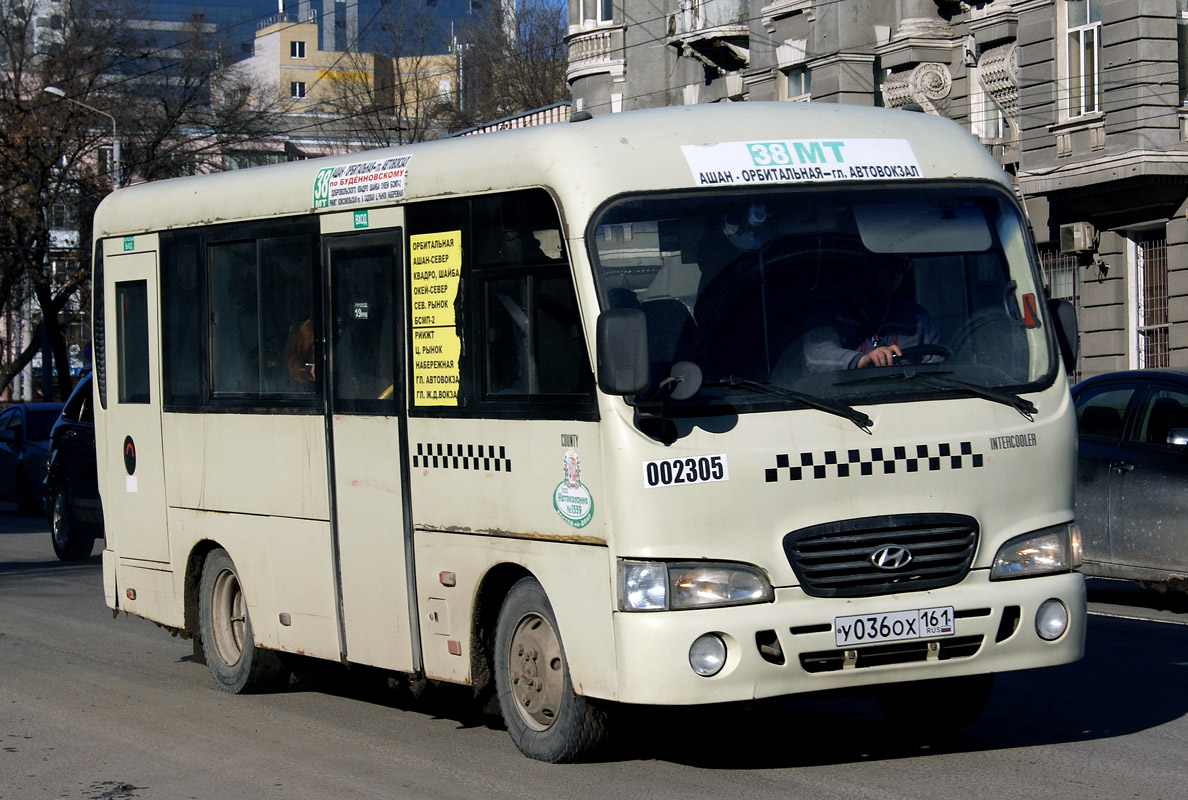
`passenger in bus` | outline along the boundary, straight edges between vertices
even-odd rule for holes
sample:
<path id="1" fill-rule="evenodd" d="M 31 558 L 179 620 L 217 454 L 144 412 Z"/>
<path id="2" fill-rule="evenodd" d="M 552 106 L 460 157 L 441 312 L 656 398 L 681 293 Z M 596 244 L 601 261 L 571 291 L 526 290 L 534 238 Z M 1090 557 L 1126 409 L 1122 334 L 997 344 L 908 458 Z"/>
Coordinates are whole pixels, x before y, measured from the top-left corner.
<path id="1" fill-rule="evenodd" d="M 314 337 L 312 320 L 307 319 L 297 325 L 290 336 L 286 351 L 286 364 L 288 372 L 292 380 L 299 384 L 313 383 L 316 379 L 314 356 Z"/>
<path id="2" fill-rule="evenodd" d="M 806 332 L 784 352 L 773 371 L 777 380 L 807 373 L 816 373 L 859 368 L 892 366 L 907 347 L 939 344 L 939 337 L 926 310 L 915 301 L 901 286 L 912 265 L 905 257 L 873 256 L 859 264 L 850 283 L 822 301 L 816 320 L 810 323 Z M 923 356 L 925 362 L 937 360 L 937 356 Z"/>

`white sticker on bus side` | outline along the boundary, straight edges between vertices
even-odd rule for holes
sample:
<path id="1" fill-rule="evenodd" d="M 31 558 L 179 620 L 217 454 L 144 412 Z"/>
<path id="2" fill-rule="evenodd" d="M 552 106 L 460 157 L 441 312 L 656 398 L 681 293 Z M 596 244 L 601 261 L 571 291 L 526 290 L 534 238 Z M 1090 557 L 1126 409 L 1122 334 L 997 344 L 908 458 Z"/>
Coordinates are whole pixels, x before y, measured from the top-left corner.
<path id="1" fill-rule="evenodd" d="M 725 142 L 705 146 L 683 145 L 681 149 L 689 165 L 696 185 L 741 185 L 881 179 L 916 179 L 924 177 L 909 141 L 901 139 L 799 139 L 773 141 Z"/>
<path id="2" fill-rule="evenodd" d="M 651 488 L 724 481 L 729 480 L 727 456 L 723 454 L 678 458 L 643 462 L 644 488 Z"/>

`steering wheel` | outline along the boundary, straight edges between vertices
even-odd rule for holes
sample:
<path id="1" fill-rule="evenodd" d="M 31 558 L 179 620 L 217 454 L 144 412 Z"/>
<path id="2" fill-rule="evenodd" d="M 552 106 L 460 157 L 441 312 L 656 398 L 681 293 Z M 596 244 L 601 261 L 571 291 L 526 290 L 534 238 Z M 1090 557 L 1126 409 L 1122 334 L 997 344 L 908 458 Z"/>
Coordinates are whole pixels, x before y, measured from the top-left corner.
<path id="1" fill-rule="evenodd" d="M 938 344 L 921 344 L 902 348 L 901 354 L 894 359 L 894 363 L 911 365 L 923 363 L 924 358 L 930 356 L 938 356 L 945 360 L 953 359 L 954 353 L 948 347 Z"/>

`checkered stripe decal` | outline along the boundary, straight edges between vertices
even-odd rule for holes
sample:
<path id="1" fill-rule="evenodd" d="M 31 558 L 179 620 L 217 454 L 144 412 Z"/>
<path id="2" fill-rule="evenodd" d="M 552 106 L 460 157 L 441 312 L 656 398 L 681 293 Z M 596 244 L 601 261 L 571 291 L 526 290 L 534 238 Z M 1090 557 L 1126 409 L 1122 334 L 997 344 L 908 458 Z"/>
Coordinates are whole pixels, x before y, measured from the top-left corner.
<path id="1" fill-rule="evenodd" d="M 431 443 L 417 443 L 416 450 L 412 460 L 414 468 L 433 469 L 452 469 L 503 472 L 511 472 L 512 466 L 511 459 L 506 457 L 505 446 Z"/>
<path id="2" fill-rule="evenodd" d="M 931 445 L 899 446 L 888 448 L 851 449 L 847 451 L 804 452 L 796 455 L 780 454 L 776 455 L 776 466 L 765 470 L 765 482 L 778 482 L 785 473 L 788 480 L 820 479 L 922 472 L 946 469 L 981 468 L 984 462 L 983 454 L 973 452 L 972 442 L 961 442 L 955 445 L 944 443 Z"/>

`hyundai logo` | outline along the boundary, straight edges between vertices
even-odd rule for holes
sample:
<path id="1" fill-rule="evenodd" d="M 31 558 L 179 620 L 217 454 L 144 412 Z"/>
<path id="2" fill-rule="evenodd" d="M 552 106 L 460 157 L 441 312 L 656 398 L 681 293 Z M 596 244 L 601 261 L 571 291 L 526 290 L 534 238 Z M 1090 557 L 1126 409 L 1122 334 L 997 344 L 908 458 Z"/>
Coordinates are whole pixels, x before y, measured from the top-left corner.
<path id="1" fill-rule="evenodd" d="M 870 554 L 870 562 L 878 569 L 889 571 L 898 570 L 907 566 L 913 559 L 912 553 L 906 547 L 892 544 L 882 546 Z"/>

